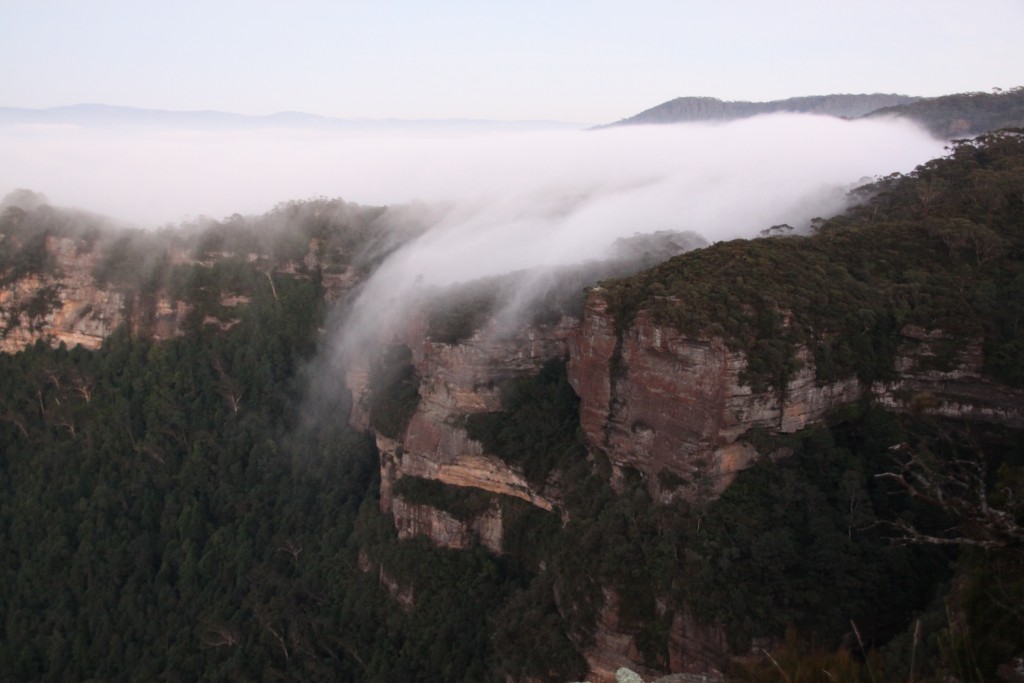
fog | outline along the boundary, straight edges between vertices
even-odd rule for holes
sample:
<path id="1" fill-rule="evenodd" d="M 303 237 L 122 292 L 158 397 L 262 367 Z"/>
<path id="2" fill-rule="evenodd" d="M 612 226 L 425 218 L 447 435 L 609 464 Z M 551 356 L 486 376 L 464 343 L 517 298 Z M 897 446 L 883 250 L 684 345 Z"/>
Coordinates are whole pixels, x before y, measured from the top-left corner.
<path id="1" fill-rule="evenodd" d="M 416 142 L 410 147 L 387 146 L 391 156 L 387 164 L 369 166 L 382 176 L 369 175 L 353 183 L 371 192 L 395 192 L 382 177 L 416 197 L 451 200 L 451 210 L 423 236 L 394 253 L 371 277 L 345 321 L 343 337 L 335 347 L 342 355 L 387 339 L 394 323 L 403 321 L 422 290 L 530 268 L 530 275 L 520 278 L 516 310 L 530 309 L 531 299 L 544 294 L 544 267 L 603 258 L 616 238 L 664 230 L 694 231 L 710 241 L 752 236 L 772 225 L 786 222 L 800 230 L 814 217 L 834 215 L 844 208 L 848 189 L 874 176 L 907 170 L 941 153 L 943 144 L 909 123 L 896 121 L 845 121 L 827 117 L 775 115 L 723 124 L 616 128 L 599 131 Z M 496 313 L 507 323 L 512 316 L 507 309 Z"/>
<path id="2" fill-rule="evenodd" d="M 420 239 L 393 255 L 368 285 L 366 297 L 394 299 L 407 287 L 444 284 L 533 267 L 599 258 L 615 238 L 660 230 L 693 230 L 712 241 L 752 235 L 772 224 L 788 223 L 799 228 L 815 216 L 828 216 L 842 209 L 845 189 L 867 177 L 908 169 L 942 152 L 942 144 L 905 120 L 846 121 L 828 117 L 782 114 L 725 123 L 610 128 L 598 131 L 444 132 L 374 129 L 337 132 L 306 129 L 194 130 L 138 127 L 120 129 L 41 125 L 0 126 L 0 191 L 24 187 L 45 193 L 55 204 L 83 208 L 138 225 L 154 227 L 203 215 L 215 218 L 264 212 L 281 201 L 322 195 L 373 206 L 418 201 L 449 206 L 442 220 Z"/>
<path id="3" fill-rule="evenodd" d="M 754 235 L 768 226 L 786 222 L 800 230 L 813 218 L 842 211 L 847 189 L 874 176 L 906 171 L 942 153 L 943 144 L 906 120 L 850 120 L 783 113 L 727 123 L 611 128 L 598 131 L 571 130 L 482 132 L 262 130 L 209 131 L 136 127 L 122 130 L 39 125 L 0 125 L 0 194 L 23 186 L 46 194 L 54 204 L 83 208 L 138 225 L 153 227 L 201 216 L 263 213 L 281 201 L 327 195 L 370 206 L 419 202 L 432 205 L 431 228 L 392 254 L 365 284 L 344 321 L 345 334 L 333 342 L 324 361 L 336 368 L 348 351 L 388 338 L 391 325 L 405 318 L 416 291 L 532 268 L 512 306 L 521 311 L 545 291 L 544 267 L 600 259 L 617 238 L 665 230 L 697 232 L 710 242 Z"/>
<path id="4" fill-rule="evenodd" d="M 486 227 L 522 244 L 531 231 L 548 234 L 539 217 L 548 216 L 562 227 L 550 246 L 558 251 L 579 249 L 578 234 L 586 245 L 614 233 L 670 227 L 699 227 L 719 238 L 745 234 L 764 223 L 826 211 L 830 205 L 823 194 L 863 177 L 908 169 L 940 152 L 942 145 L 904 121 L 845 121 L 822 117 L 780 115 L 721 124 L 615 128 L 599 131 L 555 131 L 476 133 L 389 132 L 385 130 L 338 132 L 296 129 L 216 131 L 136 127 L 119 130 L 58 125 L 0 125 L 0 192 L 26 187 L 46 194 L 57 205 L 78 207 L 144 226 L 156 226 L 202 215 L 220 218 L 236 213 L 262 213 L 281 201 L 324 195 L 364 204 L 393 204 L 412 200 L 458 202 L 470 233 Z"/>

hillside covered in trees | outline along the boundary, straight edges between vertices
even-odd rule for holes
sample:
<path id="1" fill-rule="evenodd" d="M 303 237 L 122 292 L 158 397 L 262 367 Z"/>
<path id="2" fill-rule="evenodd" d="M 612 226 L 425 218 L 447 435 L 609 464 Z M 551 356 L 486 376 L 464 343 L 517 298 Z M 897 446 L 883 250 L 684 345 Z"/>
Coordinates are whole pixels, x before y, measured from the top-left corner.
<path id="1" fill-rule="evenodd" d="M 710 97 L 679 97 L 651 108 L 610 125 L 662 124 L 701 121 L 719 121 L 739 119 L 764 114 L 785 112 L 828 115 L 846 118 L 855 118 L 885 107 L 892 107 L 913 103 L 921 98 L 904 95 L 875 93 L 871 94 L 839 94 L 819 96 L 797 97 L 766 102 L 726 101 Z"/>
<path id="2" fill-rule="evenodd" d="M 587 448 L 578 425 L 580 400 L 566 380 L 565 359 L 554 358 L 537 374 L 500 383 L 501 410 L 466 419 L 471 438 L 533 480 L 558 481 L 561 494 L 552 512 L 512 498 L 415 477 L 400 479 L 404 498 L 465 519 L 500 507 L 507 538 L 498 554 L 477 543 L 463 550 L 438 548 L 423 538 L 400 540 L 391 519 L 380 512 L 380 457 L 372 436 L 347 426 L 350 399 L 340 394 L 330 406 L 310 404 L 307 392 L 332 305 L 344 305 L 352 283 L 423 226 L 399 212 L 326 200 L 285 205 L 263 217 L 234 217 L 165 233 L 122 232 L 38 202 L 8 207 L 3 215 L 1 276 L 4 287 L 58 270 L 48 246 L 61 237 L 97 255 L 93 283 L 189 304 L 177 333 L 156 340 L 147 325 L 124 324 L 93 351 L 38 343 L 0 360 L 0 681 L 156 680 L 569 681 L 587 675 L 584 653 L 610 620 L 634 640 L 637 660 L 654 672 L 671 668 L 673 625 L 683 618 L 721 639 L 706 672 L 747 681 L 991 681 L 1024 654 L 1024 506 L 1024 445 L 1019 426 L 930 418 L 927 395 L 916 397 L 922 410 L 895 414 L 866 398 L 795 434 L 758 430 L 746 439 L 761 455 L 719 496 L 655 498 L 638 472 L 613 481 L 607 455 Z M 642 314 L 696 337 L 714 337 L 748 357 L 747 385 L 782 390 L 797 367 L 795 348 L 809 347 L 820 383 L 853 376 L 870 383 L 890 378 L 901 329 L 943 330 L 931 360 L 936 372 L 949 371 L 966 340 L 981 340 L 984 374 L 1015 390 L 1024 386 L 1024 135 L 1018 129 L 954 144 L 948 156 L 859 189 L 848 213 L 818 221 L 813 234 L 719 243 L 601 285 L 620 328 Z M 394 346 L 375 381 L 370 424 L 397 435 L 424 379 L 409 371 L 409 354 Z M 18 319 L 38 320 L 53 302 L 45 297 Z M 662 490 L 685 485 L 665 473 Z"/>
<path id="3" fill-rule="evenodd" d="M 609 125 L 667 124 L 703 121 L 725 121 L 765 114 L 786 112 L 835 116 L 850 119 L 887 116 L 905 118 L 918 122 L 939 139 L 964 138 L 1003 128 L 1024 126 L 1024 87 L 1016 87 L 1006 91 L 964 93 L 925 98 L 891 94 L 811 96 L 766 102 L 730 102 L 708 97 L 680 97 L 658 105 L 633 116 Z"/>
<path id="4" fill-rule="evenodd" d="M 885 107 L 872 112 L 867 116 L 895 116 L 904 117 L 920 122 L 936 137 L 948 139 L 967 137 L 988 131 L 1024 125 L 1024 86 L 1019 86 L 1006 91 L 964 93 L 924 99 L 913 102 Z"/>

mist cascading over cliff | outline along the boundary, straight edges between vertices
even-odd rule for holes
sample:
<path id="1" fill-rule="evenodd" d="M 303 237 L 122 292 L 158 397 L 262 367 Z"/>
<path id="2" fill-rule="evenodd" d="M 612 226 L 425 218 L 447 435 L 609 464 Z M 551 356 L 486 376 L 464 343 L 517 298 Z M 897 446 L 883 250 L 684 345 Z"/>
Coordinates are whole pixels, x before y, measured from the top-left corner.
<path id="1" fill-rule="evenodd" d="M 695 231 L 711 242 L 755 235 L 766 227 L 784 222 L 801 229 L 814 217 L 831 215 L 845 208 L 845 191 L 867 177 L 911 167 L 939 151 L 942 145 L 909 123 L 894 121 L 852 122 L 817 116 L 775 115 L 722 124 L 642 127 L 595 132 L 504 136 L 427 143 L 394 178 L 399 188 L 418 197 L 448 201 L 449 210 L 432 228 L 391 255 L 371 276 L 346 323 L 342 346 L 359 347 L 368 339 L 387 338 L 386 329 L 408 314 L 405 309 L 422 290 L 518 271 L 542 272 L 545 268 L 606 258 L 614 240 L 636 234 L 668 230 Z M 524 282 L 516 304 L 523 308 L 531 296 L 530 276 Z"/>

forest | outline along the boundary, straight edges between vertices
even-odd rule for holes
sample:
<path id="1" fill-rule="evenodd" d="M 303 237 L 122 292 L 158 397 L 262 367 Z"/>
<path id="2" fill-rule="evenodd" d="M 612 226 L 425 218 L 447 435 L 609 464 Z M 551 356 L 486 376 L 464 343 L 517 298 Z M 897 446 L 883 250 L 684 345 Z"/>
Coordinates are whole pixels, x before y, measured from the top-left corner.
<path id="1" fill-rule="evenodd" d="M 670 624 L 682 613 L 720 629 L 730 653 L 719 664 L 729 681 L 992 681 L 1024 653 L 1024 440 L 1010 427 L 891 413 L 867 400 L 792 435 L 759 430 L 745 437 L 763 455 L 721 495 L 658 502 L 636 476 L 613 485 L 608 458 L 583 443 L 577 398 L 566 380 L 565 359 L 552 359 L 538 375 L 501 385 L 502 410 L 470 417 L 469 436 L 535 481 L 560 481 L 559 509 L 549 513 L 516 499 L 413 477 L 401 480 L 400 495 L 464 519 L 499 508 L 507 531 L 503 551 L 438 549 L 422 538 L 399 541 L 392 520 L 380 512 L 379 462 L 373 435 L 349 428 L 347 397 L 339 396 L 327 419 L 311 421 L 307 390 L 338 293 L 326 283 L 348 267 L 368 272 L 395 246 L 421 228 L 413 221 L 381 222 L 388 210 L 319 200 L 283 205 L 265 217 L 216 220 L 179 233 L 110 232 L 88 216 L 49 207 L 8 208 L 2 218 L 2 283 L 54 269 L 45 238 L 56 234 L 103 245 L 94 280 L 143 292 L 164 291 L 194 307 L 181 335 L 157 341 L 141 326 L 119 328 L 96 351 L 37 343 L 0 361 L 0 681 L 428 681 L 581 680 L 608 591 L 618 595 L 617 618 L 651 669 L 667 670 Z M 984 338 L 985 374 L 1018 389 L 1024 382 L 1024 131 L 1011 130 L 953 143 L 947 156 L 856 190 L 857 203 L 845 214 L 817 221 L 811 234 L 721 243 L 672 258 L 636 275 L 601 283 L 621 328 L 643 309 L 688 334 L 719 336 L 751 359 L 745 379 L 751 386 L 784 389 L 798 344 L 811 346 L 820 382 L 853 375 L 872 382 L 890 376 L 900 329 L 910 324 L 947 331 L 951 349 L 965 339 Z M 370 426 L 388 437 L 403 432 L 420 385 L 406 347 L 389 347 L 371 376 Z M 470 315 L 434 315 L 439 342 L 458 343 L 478 322 L 479 301 L 469 298 Z M 151 258 L 161 240 L 197 257 L 189 266 Z M 221 303 L 226 293 L 245 300 L 228 311 Z M 319 247 L 315 264 L 305 263 L 312 238 Z"/>

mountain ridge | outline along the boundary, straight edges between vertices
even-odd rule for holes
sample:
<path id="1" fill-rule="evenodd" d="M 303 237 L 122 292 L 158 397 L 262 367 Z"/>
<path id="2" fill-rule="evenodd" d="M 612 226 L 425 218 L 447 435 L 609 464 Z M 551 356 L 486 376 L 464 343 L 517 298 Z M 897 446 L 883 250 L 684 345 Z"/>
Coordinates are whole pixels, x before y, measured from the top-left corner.
<path id="1" fill-rule="evenodd" d="M 896 94 L 873 93 L 869 94 L 836 94 L 794 97 L 763 102 L 745 101 L 728 101 L 706 96 L 688 96 L 678 97 L 645 110 L 635 115 L 601 127 L 641 124 L 728 120 L 744 118 L 761 114 L 782 112 L 823 114 L 851 118 L 862 116 L 883 107 L 896 106 L 918 101 L 921 97 Z"/>
<path id="2" fill-rule="evenodd" d="M 848 95 L 844 94 L 790 98 L 765 102 L 725 101 L 708 97 L 681 97 L 668 101 L 616 122 L 595 127 L 599 129 L 631 125 L 660 125 L 680 123 L 726 121 L 773 113 L 798 113 L 836 116 L 853 120 L 885 116 L 909 119 L 921 125 L 937 138 L 946 139 L 969 137 L 998 129 L 1024 126 L 1024 86 L 1006 90 L 995 89 L 992 93 L 978 92 L 961 93 L 932 97 L 921 97 L 892 94 Z"/>
<path id="3" fill-rule="evenodd" d="M 388 129 L 420 128 L 441 130 L 454 128 L 485 129 L 570 129 L 583 128 L 590 124 L 540 119 L 503 120 L 462 118 L 412 119 L 388 118 L 339 118 L 298 111 L 282 111 L 264 115 L 254 115 L 216 110 L 169 110 L 94 103 L 80 103 L 48 108 L 0 107 L 0 124 L 59 124 L 89 127 L 121 126 L 160 127 L 184 126 L 204 129 L 243 128 L 285 128 L 297 125 L 325 130 Z"/>

